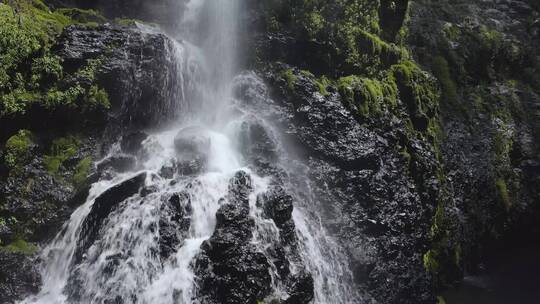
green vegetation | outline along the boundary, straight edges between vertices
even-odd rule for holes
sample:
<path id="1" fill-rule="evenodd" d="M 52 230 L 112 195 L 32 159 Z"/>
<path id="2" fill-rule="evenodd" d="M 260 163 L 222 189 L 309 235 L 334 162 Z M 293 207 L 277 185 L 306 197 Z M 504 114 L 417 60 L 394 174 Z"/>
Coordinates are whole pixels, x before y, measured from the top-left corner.
<path id="1" fill-rule="evenodd" d="M 70 158 L 76 155 L 77 152 L 80 145 L 80 139 L 75 136 L 69 136 L 56 139 L 52 142 L 49 154 L 45 156 L 44 160 L 44 164 L 48 172 L 52 175 L 56 175 L 64 162 Z"/>
<path id="2" fill-rule="evenodd" d="M 437 296 L 437 303 L 435 304 L 446 304 L 446 302 L 444 298 L 445 297 L 439 296 Z"/>
<path id="3" fill-rule="evenodd" d="M 81 111 L 108 107 L 108 100 L 101 89 L 73 82 L 63 70 L 61 59 L 50 51 L 57 37 L 66 26 L 73 24 L 95 24 L 106 20 L 96 12 L 77 9 L 60 9 L 53 12 L 39 0 L 13 2 L 13 7 L 5 4 L 0 4 L 0 48 L 2 52 L 0 59 L 0 118 L 7 116 L 23 115 L 34 105 L 49 109 L 60 107 L 80 108 Z"/>
<path id="4" fill-rule="evenodd" d="M 74 22 L 83 24 L 91 26 L 97 25 L 101 23 L 105 23 L 107 21 L 105 17 L 98 12 L 94 10 L 85 10 L 77 8 L 62 8 L 55 11 L 55 12 L 63 15 L 69 18 Z"/>
<path id="5" fill-rule="evenodd" d="M 319 78 L 320 79 L 315 80 L 315 84 L 316 84 L 319 90 L 319 93 L 324 96 L 326 96 L 330 93 L 327 90 L 328 87 L 332 85 L 332 81 L 325 76 L 324 75 Z"/>
<path id="6" fill-rule="evenodd" d="M 349 76 L 347 77 L 343 77 L 338 80 L 338 89 L 345 103 L 348 107 L 356 110 L 356 112 L 361 119 L 365 119 L 373 115 L 380 114 L 384 108 L 394 109 L 397 105 L 397 88 L 395 83 L 392 78 L 387 78 L 382 81 L 366 78 L 362 78 L 355 76 Z"/>
<path id="7" fill-rule="evenodd" d="M 284 71 L 282 75 L 286 82 L 287 82 L 287 86 L 289 90 L 293 91 L 294 89 L 295 83 L 297 82 L 298 78 L 292 69 L 288 69 Z"/>
<path id="8" fill-rule="evenodd" d="M 451 76 L 447 60 L 441 56 L 436 56 L 433 60 L 433 72 L 441 84 L 442 90 L 442 101 L 449 105 L 455 105 L 458 101 L 458 97 L 456 85 L 454 81 Z"/>
<path id="9" fill-rule="evenodd" d="M 495 30 L 490 30 L 484 27 L 480 29 L 480 43 L 481 41 L 483 49 L 491 50 L 494 52 L 500 49 L 502 45 L 502 37 L 501 33 Z"/>
<path id="10" fill-rule="evenodd" d="M 14 253 L 20 253 L 26 255 L 32 255 L 37 252 L 38 248 L 34 245 L 27 242 L 23 240 L 19 239 L 4 247 L 0 247 L 3 250 Z"/>
<path id="11" fill-rule="evenodd" d="M 79 162 L 75 168 L 75 171 L 72 179 L 72 183 L 78 188 L 82 186 L 85 182 L 89 174 L 92 164 L 92 160 L 90 157 L 86 157 L 80 161 Z"/>
<path id="12" fill-rule="evenodd" d="M 301 40 L 317 41 L 327 48 L 323 60 L 335 73 L 333 77 L 351 74 L 360 74 L 365 73 L 370 76 L 375 75 L 390 64 L 397 62 L 407 53 L 405 49 L 399 46 L 380 39 L 381 31 L 378 14 L 380 6 L 379 1 L 354 0 L 346 1 L 326 1 L 322 0 L 296 1 L 281 0 L 273 1 L 267 0 L 260 3 L 261 11 L 265 12 L 266 27 L 270 32 L 289 31 L 295 35 Z"/>
<path id="13" fill-rule="evenodd" d="M 507 185 L 506 181 L 502 178 L 498 178 L 495 183 L 498 194 L 502 204 L 503 204 L 506 210 L 510 209 L 512 205 L 511 199 L 509 194 Z"/>
<path id="14" fill-rule="evenodd" d="M 8 139 L 5 145 L 4 158 L 4 162 L 6 166 L 9 170 L 15 170 L 31 160 L 31 147 L 33 144 L 33 135 L 30 131 L 26 130 L 20 130 L 19 132 Z"/>

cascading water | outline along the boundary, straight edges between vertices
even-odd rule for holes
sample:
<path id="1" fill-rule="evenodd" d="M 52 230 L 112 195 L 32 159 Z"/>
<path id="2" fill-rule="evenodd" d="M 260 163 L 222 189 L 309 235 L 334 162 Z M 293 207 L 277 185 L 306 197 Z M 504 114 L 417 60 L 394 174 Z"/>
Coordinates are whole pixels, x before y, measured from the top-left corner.
<path id="1" fill-rule="evenodd" d="M 193 73 L 180 77 L 183 86 L 185 77 L 190 77 L 197 88 L 196 93 L 182 98 L 189 101 L 189 113 L 183 113 L 181 121 L 175 128 L 148 136 L 137 156 L 137 168 L 129 172 L 120 173 L 109 171 L 93 185 L 85 204 L 78 208 L 55 239 L 43 249 L 41 270 L 43 285 L 40 293 L 25 299 L 24 303 L 197 303 L 198 287 L 195 263 L 204 242 L 212 236 L 216 228 L 216 213 L 227 201 L 231 180 L 240 170 L 250 175 L 249 214 L 254 224 L 250 243 L 267 258 L 272 290 L 263 301 L 285 300 L 289 297 L 287 287 L 280 273 L 281 266 L 273 261 L 274 248 L 280 242 L 280 230 L 274 221 L 266 216 L 259 200 L 272 186 L 272 177 L 257 175 L 249 158 L 242 154 L 242 146 L 251 143 L 241 139 L 247 123 L 257 121 L 267 134 L 274 134 L 277 154 L 273 166 L 289 174 L 294 174 L 287 166 L 286 148 L 281 146 L 275 127 L 258 114 L 259 110 L 242 104 L 233 98 L 234 77 L 238 70 L 237 51 L 239 47 L 241 0 L 190 0 L 181 28 L 189 30 L 182 33 L 192 44 L 176 45 L 173 55 L 182 56 L 176 59 L 198 67 L 186 69 Z M 351 274 L 344 265 L 345 259 L 325 232 L 317 218 L 304 211 L 313 203 L 295 198 L 293 216 L 297 246 L 285 245 L 284 254 L 289 261 L 291 277 L 307 270 L 313 278 L 313 303 L 358 303 L 358 298 L 351 287 Z M 248 79 L 263 85 L 257 78 L 243 75 L 236 78 L 236 82 Z M 115 145 L 108 156 L 121 153 L 119 145 Z M 284 189 L 294 187 L 283 180 Z"/>

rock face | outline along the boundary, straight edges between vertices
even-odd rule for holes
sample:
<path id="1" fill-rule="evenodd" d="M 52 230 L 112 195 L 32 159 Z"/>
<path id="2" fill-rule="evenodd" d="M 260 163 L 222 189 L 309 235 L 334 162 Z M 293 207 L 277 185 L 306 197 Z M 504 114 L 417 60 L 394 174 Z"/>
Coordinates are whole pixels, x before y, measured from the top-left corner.
<path id="1" fill-rule="evenodd" d="M 0 253 L 0 303 L 15 303 L 15 299 L 19 298 L 22 295 L 37 293 L 41 284 L 41 278 L 35 266 L 33 261 L 23 254 L 6 252 L 2 250 Z"/>
<path id="2" fill-rule="evenodd" d="M 93 244 L 101 227 L 102 223 L 115 208 L 122 202 L 128 198 L 138 193 L 144 185 L 147 175 L 146 173 L 142 173 L 134 177 L 123 182 L 116 186 L 109 189 L 95 199 L 90 212 L 83 223 L 75 255 L 75 263 L 78 263 L 82 258 L 83 253 Z"/>
<path id="3" fill-rule="evenodd" d="M 150 29 L 140 29 L 136 27 L 118 27 L 105 25 L 96 27 L 72 26 L 65 30 L 59 40 L 57 52 L 63 60 L 68 70 L 76 70 L 90 59 L 96 63 L 97 82 L 103 86 L 109 94 L 112 108 L 110 121 L 124 128 L 140 128 L 158 125 L 178 116 L 181 103 L 181 96 L 190 95 L 183 91 L 183 86 L 179 80 L 181 73 L 179 62 L 186 58 L 175 58 L 181 54 L 177 51 L 183 47 L 163 34 L 155 32 Z"/>
<path id="4" fill-rule="evenodd" d="M 442 262 L 443 266 L 435 274 L 440 284 L 450 283 L 461 276 L 463 268 L 470 273 L 482 273 L 482 264 L 497 252 L 523 247 L 535 250 L 529 243 L 540 238 L 540 228 L 536 223 L 540 217 L 537 206 L 540 199 L 538 195 L 538 171 L 530 170 L 538 161 L 540 148 L 538 141 L 540 132 L 538 110 L 540 103 L 538 74 L 540 63 L 538 22 L 530 22 L 539 18 L 538 5 L 533 1 L 460 1 L 456 4 L 445 0 L 437 4 L 421 1 L 411 6 L 411 21 L 409 42 L 420 62 L 430 68 L 442 84 L 442 116 L 446 137 L 441 149 L 453 201 L 444 210 L 450 232 L 447 248 L 459 247 L 461 261 L 458 266 Z M 452 249 L 442 255 L 440 260 L 449 261 Z"/>
<path id="5" fill-rule="evenodd" d="M 192 175 L 201 172 L 206 165 L 209 155 L 211 146 L 211 142 L 210 138 L 204 129 L 196 126 L 192 126 L 180 130 L 174 139 L 175 150 L 176 150 L 178 156 L 178 160 L 172 169 L 174 171 L 181 175 Z"/>
<path id="6" fill-rule="evenodd" d="M 538 66 L 538 5 L 533 1 L 463 1 L 355 1 L 364 18 L 354 19 L 356 15 L 347 13 L 347 7 L 333 1 L 316 4 L 295 3 L 288 6 L 269 6 L 255 1 L 249 2 L 253 45 L 258 51 L 256 60 L 267 63 L 260 73 L 271 87 L 268 93 L 258 84 L 239 83 L 235 94 L 246 102 L 256 100 L 272 107 L 263 113 L 273 121 L 278 121 L 306 155 L 309 164 L 304 173 L 314 181 L 312 187 L 322 201 L 326 221 L 347 248 L 359 287 L 366 291 L 380 303 L 433 303 L 438 292 L 462 278 L 464 271 L 477 272 L 492 252 L 515 246 L 525 246 L 539 237 L 538 214 L 538 172 L 534 173 L 539 154 L 538 137 Z M 409 59 L 391 51 L 398 49 L 401 41 L 405 41 L 417 63 L 436 77 L 440 91 L 431 84 L 433 80 L 420 80 L 427 74 L 414 69 L 402 69 Z M 385 87 L 388 68 L 398 91 Z M 371 81 L 381 84 L 379 93 L 371 94 L 377 90 Z M 378 23 L 377 29 L 371 28 L 365 21 Z M 296 15 L 294 23 L 286 17 L 292 12 Z M 395 95 L 395 105 L 386 106 Z M 313 17 L 321 21 L 314 26 Z"/>
<path id="7" fill-rule="evenodd" d="M 292 198 L 284 193 L 282 189 L 273 191 L 259 198 L 260 203 L 264 205 L 269 218 L 273 218 L 282 233 L 280 241 L 264 253 L 251 242 L 255 226 L 254 220 L 250 215 L 248 197 L 253 190 L 251 184 L 251 177 L 246 173 L 240 170 L 230 181 L 229 191 L 224 203 L 215 215 L 217 220 L 215 232 L 209 240 L 205 241 L 201 247 L 202 251 L 196 259 L 195 266 L 198 283 L 198 296 L 203 303 L 255 303 L 270 296 L 272 279 L 270 273 L 272 267 L 276 268 L 280 280 L 284 282 L 288 294 L 283 303 L 308 303 L 313 297 L 313 281 L 310 275 L 302 272 L 296 275 L 291 274 L 289 268 L 289 261 L 285 255 L 284 246 L 295 247 L 297 241 L 294 232 L 294 224 L 291 217 L 292 207 L 291 202 Z"/>
<path id="8" fill-rule="evenodd" d="M 159 232 L 160 242 L 159 250 L 161 258 L 165 261 L 171 254 L 175 253 L 175 251 L 185 238 L 189 230 L 192 210 L 190 198 L 188 194 L 182 192 L 172 195 L 162 206 L 160 212 Z"/>
<path id="9" fill-rule="evenodd" d="M 314 297 L 314 280 L 303 268 L 293 274 L 293 263 L 299 259 L 293 214 L 294 196 L 287 189 L 310 189 L 318 200 L 312 207 L 346 252 L 358 290 L 366 293 L 366 303 L 434 303 L 442 290 L 462 279 L 464 273 L 482 274 L 492 252 L 504 252 L 511 246 L 527 247 L 540 241 L 540 71 L 540 14 L 537 0 L 384 1 L 254 1 L 246 1 L 248 27 L 245 52 L 254 50 L 248 61 L 257 72 L 243 74 L 235 83 L 234 94 L 241 104 L 261 116 L 245 119 L 238 134 L 241 153 L 254 172 L 272 179 L 268 191 L 258 195 L 256 204 L 262 211 L 261 218 L 274 224 L 280 235 L 268 248 L 257 248 L 252 241 L 257 229 L 247 197 L 253 194 L 250 174 L 239 171 L 230 182 L 229 190 L 216 216 L 216 229 L 193 263 L 201 303 L 256 303 L 263 300 L 285 303 L 309 303 Z M 88 194 L 89 175 L 95 172 L 88 160 L 101 158 L 112 142 L 121 137 L 120 152 L 97 165 L 95 177 L 137 168 L 136 157 L 144 157 L 142 142 L 148 137 L 141 129 L 158 126 L 177 118 L 190 94 L 189 77 L 181 77 L 186 59 L 183 45 L 147 26 L 68 26 L 53 48 L 73 82 L 89 87 L 94 81 L 108 92 L 112 109 L 96 121 L 96 134 L 84 135 L 83 143 L 71 156 L 49 155 L 57 130 L 40 130 L 30 151 L 33 158 L 11 174 L 0 164 L 0 221 L 0 263 L 0 302 L 10 303 L 37 290 L 40 280 L 32 256 L 6 250 L 21 235 L 29 242 L 46 242 Z M 147 174 L 140 174 L 99 195 L 85 222 L 76 254 L 78 261 L 94 241 L 105 219 L 122 201 L 138 193 L 144 198 L 158 190 L 143 185 Z M 156 255 L 166 262 L 188 234 L 192 209 L 189 197 L 181 192 L 162 197 Z M 158 175 L 172 184 L 177 176 L 186 178 L 204 170 L 211 142 L 201 129 L 184 129 L 174 139 L 179 161 L 163 167 Z M 109 17 L 124 15 L 152 21 L 165 15 L 164 27 L 176 27 L 186 1 L 71 1 L 63 3 L 103 9 Z M 279 166 L 283 140 L 292 150 L 285 169 Z M 279 299 L 272 294 L 272 276 L 278 276 L 284 295 Z M 285 188 L 286 170 L 295 171 Z M 73 298 L 81 286 L 73 285 Z M 65 1 L 47 1 L 59 6 Z M 268 122 L 275 123 L 276 130 L 268 127 Z"/>
<path id="10" fill-rule="evenodd" d="M 414 160 L 415 165 L 425 177 L 426 186 L 417 190 L 417 181 L 409 174 L 406 159 L 395 149 L 406 130 L 399 122 L 378 121 L 382 128 L 370 128 L 360 125 L 354 117 L 345 107 L 340 95 L 334 92 L 322 97 L 311 77 L 297 72 L 293 91 L 281 80 L 279 69 L 266 71 L 266 79 L 275 89 L 273 101 L 262 90 L 257 90 L 258 81 L 246 76 L 243 82 L 238 83 L 238 97 L 251 102 L 258 101 L 271 107 L 267 114 L 269 119 L 280 119 L 292 141 L 307 154 L 308 167 L 296 168 L 311 180 L 308 187 L 313 190 L 321 205 L 312 208 L 321 208 L 325 221 L 331 222 L 333 231 L 347 250 L 351 259 L 351 266 L 360 287 L 369 290 L 370 295 L 383 303 L 417 303 L 430 300 L 429 276 L 425 272 L 422 257 L 429 244 L 428 232 L 431 224 L 431 208 L 429 201 L 435 201 L 438 190 L 432 147 L 419 139 L 410 143 L 420 157 Z M 293 234 L 290 227 L 291 198 L 278 188 L 268 194 L 264 208 L 266 216 L 271 217 L 285 236 Z M 294 181 L 299 189 L 305 187 L 306 179 Z"/>
<path id="11" fill-rule="evenodd" d="M 217 222 L 215 231 L 211 238 L 202 245 L 202 252 L 195 262 L 199 284 L 199 293 L 203 303 L 255 303 L 259 300 L 265 298 L 270 292 L 271 277 L 269 271 L 270 266 L 265 256 L 250 242 L 255 221 L 249 216 L 249 206 L 248 197 L 252 190 L 251 183 L 251 178 L 246 172 L 238 172 L 230 182 L 229 191 L 227 201 L 218 211 L 216 215 Z"/>

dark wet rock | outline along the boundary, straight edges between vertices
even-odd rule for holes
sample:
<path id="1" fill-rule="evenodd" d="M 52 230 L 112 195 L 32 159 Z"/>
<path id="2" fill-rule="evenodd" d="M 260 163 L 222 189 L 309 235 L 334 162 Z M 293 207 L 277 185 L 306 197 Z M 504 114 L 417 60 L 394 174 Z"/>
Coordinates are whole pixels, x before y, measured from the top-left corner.
<path id="1" fill-rule="evenodd" d="M 172 179 L 174 176 L 176 169 L 174 166 L 170 165 L 165 165 L 160 169 L 159 174 L 162 177 L 166 179 Z"/>
<path id="2" fill-rule="evenodd" d="M 128 198 L 138 193 L 139 191 L 144 185 L 147 174 L 145 173 L 141 173 L 107 190 L 102 194 L 96 198 L 90 212 L 83 222 L 75 254 L 75 261 L 80 261 L 88 248 L 92 245 L 95 240 L 103 222 L 115 208 L 117 208 L 119 204 Z"/>
<path id="3" fill-rule="evenodd" d="M 41 284 L 41 277 L 32 257 L 19 253 L 13 253 L 0 249 L 0 302 L 7 304 L 15 303 L 27 295 L 37 293 Z"/>
<path id="4" fill-rule="evenodd" d="M 117 172 L 122 173 L 132 170 L 135 166 L 137 162 L 136 158 L 132 156 L 128 155 L 120 154 L 122 155 L 115 155 L 108 158 L 97 164 L 97 168 L 100 173 L 106 170 L 112 170 Z"/>
<path id="5" fill-rule="evenodd" d="M 280 229 L 286 222 L 291 220 L 291 217 L 293 209 L 293 199 L 291 195 L 286 194 L 283 188 L 280 187 L 270 190 L 268 194 L 265 194 L 264 201 L 264 207 L 265 215 L 273 220 Z"/>
<path id="6" fill-rule="evenodd" d="M 133 132 L 123 136 L 120 143 L 121 144 L 121 148 L 124 153 L 127 153 L 136 155 L 142 148 L 142 142 L 149 137 L 146 133 L 139 131 L 136 132 Z"/>
<path id="7" fill-rule="evenodd" d="M 26 166 L 17 174 L 13 174 L 0 182 L 0 192 L 2 192 L 2 202 L 0 202 L 0 213 L 6 219 L 15 219 L 6 221 L 6 229 L 11 233 L 5 233 L 1 240 L 3 244 L 7 244 L 14 240 L 17 231 L 23 231 L 25 238 L 29 241 L 38 241 L 52 237 L 67 218 L 74 207 L 84 202 L 84 198 L 77 197 L 77 193 L 71 186 L 52 177 L 40 164 L 41 158 L 36 155 L 32 162 Z"/>
<path id="8" fill-rule="evenodd" d="M 177 248 L 181 245 L 188 233 L 190 225 L 192 210 L 189 194 L 182 192 L 170 196 L 170 198 L 163 203 L 160 209 L 159 232 L 159 249 L 162 260 L 165 260 L 176 252 Z"/>
<path id="9" fill-rule="evenodd" d="M 174 144 L 177 152 L 183 157 L 185 156 L 187 158 L 194 156 L 195 157 L 200 157 L 199 155 L 206 157 L 209 151 L 211 143 L 210 138 L 206 135 L 206 131 L 200 127 L 189 127 L 183 129 L 179 131 L 174 140 Z"/>
<path id="10" fill-rule="evenodd" d="M 272 172 L 278 158 L 278 151 L 277 142 L 271 132 L 271 129 L 262 122 L 254 117 L 243 122 L 240 127 L 239 142 L 240 148 L 245 159 L 256 168 L 259 174 L 266 175 Z"/>
<path id="11" fill-rule="evenodd" d="M 265 256 L 250 242 L 255 221 L 249 216 L 249 204 L 247 197 L 251 191 L 251 178 L 246 172 L 239 172 L 230 182 L 229 192 L 227 198 L 228 202 L 219 209 L 216 215 L 217 222 L 215 231 L 211 238 L 203 243 L 201 253 L 196 259 L 195 263 L 198 285 L 198 297 L 205 303 L 255 303 L 259 300 L 265 298 L 270 292 L 271 277 L 269 271 L 270 265 Z"/>
<path id="12" fill-rule="evenodd" d="M 295 232 L 295 225 L 292 218 L 293 204 L 293 197 L 289 194 L 280 186 L 274 186 L 268 191 L 257 198 L 257 203 L 262 206 L 264 212 L 264 216 L 273 220 L 276 225 L 280 230 L 280 238 L 282 244 L 295 247 L 297 240 Z"/>
<path id="13" fill-rule="evenodd" d="M 210 150 L 211 142 L 204 129 L 200 127 L 195 126 L 185 128 L 179 131 L 174 140 L 175 147 L 178 157 L 176 165 L 176 171 L 181 175 L 192 175 L 201 171 L 206 165 Z"/>
<path id="14" fill-rule="evenodd" d="M 538 141 L 540 132 L 538 115 L 522 115 L 537 111 L 540 98 L 538 93 L 540 58 L 538 33 L 530 19 L 537 19 L 539 12 L 535 1 L 518 1 L 462 1 L 457 5 L 450 1 L 413 3 L 410 12 L 409 43 L 419 62 L 431 70 L 443 85 L 441 116 L 446 134 L 441 153 L 453 202 L 445 205 L 444 212 L 448 233 L 440 262 L 440 271 L 435 274 L 438 286 L 461 280 L 465 268 L 470 273 L 479 273 L 486 259 L 510 248 L 524 246 L 540 236 L 540 227 L 537 223 L 540 216 L 537 206 L 540 200 L 537 181 L 540 174 L 538 170 L 529 170 L 526 163 L 538 161 L 539 150 Z M 460 261 L 456 264 L 452 256 L 455 252 L 460 252 Z M 441 72 L 441 67 L 448 68 L 450 75 Z M 476 107 L 479 99 L 485 107 Z"/>
<path id="15" fill-rule="evenodd" d="M 288 289 L 289 297 L 282 303 L 287 304 L 305 304 L 310 303 L 314 296 L 314 284 L 312 276 L 309 273 L 301 272 L 295 279 L 292 284 Z"/>
<path id="16" fill-rule="evenodd" d="M 279 121 L 285 128 L 290 140 L 308 160 L 306 166 L 299 162 L 288 162 L 294 187 L 302 194 L 304 189 L 311 189 L 316 200 L 310 202 L 309 210 L 319 210 L 324 223 L 339 239 L 339 244 L 344 247 L 350 259 L 350 266 L 359 288 L 368 291 L 368 296 L 384 303 L 429 303 L 432 299 L 430 280 L 421 261 L 429 243 L 428 234 L 439 190 L 436 169 L 435 153 L 431 144 L 420 139 L 408 138 L 407 147 L 415 156 L 410 166 L 399 152 L 402 137 L 410 137 L 403 119 L 384 115 L 368 124 L 360 125 L 353 114 L 344 105 L 339 94 L 330 92 L 324 97 L 308 76 L 297 73 L 293 92 L 285 81 L 281 82 L 279 73 L 272 69 L 265 75 L 277 94 L 276 102 L 268 101 L 267 105 L 274 109 L 263 112 L 270 119 Z M 266 217 L 275 217 L 276 226 L 283 221 L 282 234 L 294 235 L 294 227 L 287 221 L 290 199 L 279 190 L 276 194 L 267 194 L 265 210 Z M 244 87 L 243 92 L 261 92 Z M 257 108 L 256 103 L 249 106 Z M 411 167 L 414 171 L 409 174 Z"/>
<path id="17" fill-rule="evenodd" d="M 182 71 L 178 70 L 172 54 L 175 42 L 163 34 L 134 27 L 120 27 L 105 25 L 96 27 L 72 26 L 67 28 L 63 33 L 58 42 L 57 53 L 64 61 L 66 71 L 75 71 L 89 60 L 94 59 L 100 62 L 96 72 L 97 83 L 104 88 L 108 93 L 112 108 L 109 112 L 109 122 L 121 128 L 128 128 L 132 127 L 137 129 L 166 123 L 177 116 L 179 101 L 189 92 L 180 92 L 183 86 L 177 84 Z"/>
<path id="18" fill-rule="evenodd" d="M 268 191 L 262 194 L 257 197 L 257 203 L 263 210 L 263 216 L 267 218 L 272 219 L 279 230 L 279 242 L 272 244 L 272 246 L 266 249 L 266 255 L 269 256 L 277 271 L 279 278 L 284 284 L 288 295 L 283 303 L 309 303 L 314 297 L 314 285 L 312 275 L 303 269 L 296 274 L 291 273 L 291 262 L 301 260 L 298 250 L 298 240 L 295 229 L 295 224 L 292 217 L 293 205 L 293 197 L 280 186 L 272 186 Z"/>
<path id="19" fill-rule="evenodd" d="M 154 185 L 150 185 L 152 186 L 146 186 L 141 189 L 140 192 L 141 197 L 145 197 L 149 195 L 158 191 L 160 189 Z"/>

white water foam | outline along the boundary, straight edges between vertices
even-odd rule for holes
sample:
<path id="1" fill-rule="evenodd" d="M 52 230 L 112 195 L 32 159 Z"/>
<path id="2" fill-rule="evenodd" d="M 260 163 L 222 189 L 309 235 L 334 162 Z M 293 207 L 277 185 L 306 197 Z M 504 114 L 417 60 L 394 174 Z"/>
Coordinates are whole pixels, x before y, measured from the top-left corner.
<path id="1" fill-rule="evenodd" d="M 65 292 L 75 272 L 78 281 L 80 303 L 101 303 L 105 300 L 123 299 L 124 303 L 158 304 L 194 302 L 195 276 L 192 267 L 193 260 L 200 251 L 201 244 L 211 236 L 215 227 L 215 215 L 220 206 L 220 199 L 226 195 L 229 181 L 238 170 L 245 170 L 252 176 L 254 191 L 250 196 L 250 215 L 254 218 L 256 226 L 252 241 L 262 253 L 273 244 L 279 242 L 279 230 L 271 220 L 263 218 L 262 212 L 256 203 L 257 196 L 268 189 L 269 178 L 258 176 L 250 170 L 238 151 L 238 130 L 245 118 L 259 115 L 255 112 L 242 113 L 234 110 L 236 104 L 231 95 L 232 80 L 238 69 L 239 27 L 242 0 L 190 0 L 181 26 L 191 31 L 185 35 L 194 43 L 175 44 L 169 51 L 176 61 L 179 74 L 177 81 L 183 95 L 171 94 L 171 102 L 185 102 L 177 107 L 187 113 L 175 128 L 153 134 L 143 144 L 148 156 L 138 169 L 147 172 L 146 186 L 156 190 L 144 197 L 137 194 L 123 201 L 103 223 L 97 240 L 87 251 L 82 262 L 75 265 L 74 255 L 84 220 L 88 215 L 97 196 L 142 171 L 119 174 L 94 184 L 85 203 L 75 211 L 60 233 L 41 253 L 43 285 L 39 294 L 25 299 L 22 303 L 60 304 L 71 303 Z M 343 264 L 345 259 L 317 219 L 302 210 L 310 202 L 295 202 L 294 219 L 302 260 L 292 262 L 292 273 L 305 266 L 314 278 L 316 304 L 337 304 L 356 303 L 355 294 L 350 287 L 350 273 Z M 159 176 L 159 170 L 165 165 L 173 163 L 178 156 L 174 146 L 174 138 L 178 131 L 189 126 L 198 126 L 201 136 L 210 139 L 206 171 L 195 177 L 183 179 L 175 183 Z M 160 223 L 159 211 L 164 200 L 171 195 L 182 191 L 189 196 L 192 209 L 188 234 L 169 259 L 162 261 L 158 253 L 158 230 Z M 272 264 L 273 298 L 281 299 L 287 296 Z M 188 91 L 197 91 L 193 96 L 185 96 Z M 119 148 L 115 146 L 110 154 L 115 153 Z"/>

